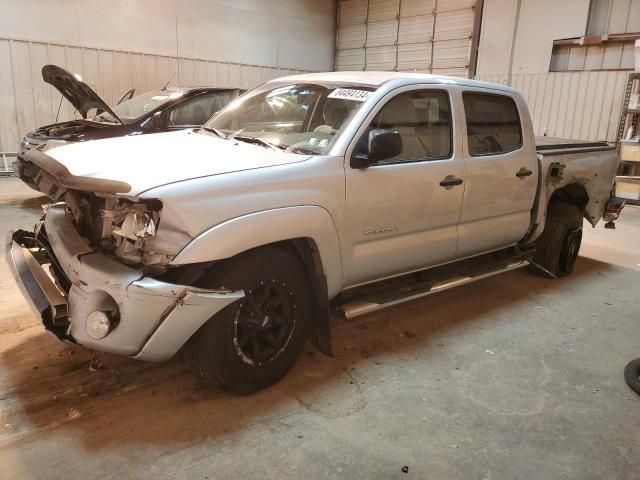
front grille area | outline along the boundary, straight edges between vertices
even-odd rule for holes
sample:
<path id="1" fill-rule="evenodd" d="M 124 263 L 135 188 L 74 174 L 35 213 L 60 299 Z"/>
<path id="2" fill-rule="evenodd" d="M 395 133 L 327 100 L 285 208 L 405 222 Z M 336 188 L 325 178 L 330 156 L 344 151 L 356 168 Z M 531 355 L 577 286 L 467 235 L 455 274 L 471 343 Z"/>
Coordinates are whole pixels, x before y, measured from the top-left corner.
<path id="1" fill-rule="evenodd" d="M 50 244 L 45 228 L 44 223 L 41 223 L 36 229 L 34 236 L 35 243 L 40 250 L 40 254 L 45 258 L 46 262 L 39 261 L 41 264 L 48 263 L 50 266 L 51 273 L 58 287 L 67 295 L 71 287 L 71 282 L 62 268 Z"/>

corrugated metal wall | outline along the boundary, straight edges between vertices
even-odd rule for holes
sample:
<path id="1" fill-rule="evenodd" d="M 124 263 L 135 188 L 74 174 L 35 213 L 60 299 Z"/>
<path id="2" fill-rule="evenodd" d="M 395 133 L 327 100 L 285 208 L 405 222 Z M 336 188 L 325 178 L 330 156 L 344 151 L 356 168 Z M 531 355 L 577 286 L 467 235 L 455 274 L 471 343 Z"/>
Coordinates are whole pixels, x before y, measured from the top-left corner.
<path id="1" fill-rule="evenodd" d="M 24 133 L 38 126 L 54 122 L 60 102 L 60 94 L 42 80 L 40 70 L 44 64 L 56 64 L 74 73 L 79 73 L 88 84 L 109 103 L 115 102 L 123 92 L 131 88 L 136 88 L 137 93 L 161 87 L 178 70 L 176 57 L 135 52 L 90 48 L 71 45 L 16 40 L 0 37 L 0 151 L 17 151 L 20 139 Z M 186 58 L 180 58 L 180 86 L 204 85 L 226 87 L 250 88 L 268 79 L 305 71 L 301 70 Z M 73 108 L 63 100 L 59 120 L 74 118 Z M 179 78 L 175 76 L 170 84 L 177 86 Z"/>
<path id="2" fill-rule="evenodd" d="M 416 71 L 452 75 L 467 76 L 470 57 L 471 40 L 475 17 L 475 0 L 341 0 L 339 4 L 336 61 L 336 70 L 381 70 Z"/>
<path id="3" fill-rule="evenodd" d="M 617 70 L 634 69 L 635 61 L 635 52 L 634 41 L 632 41 L 606 43 L 594 45 L 575 45 L 569 46 L 561 45 L 557 45 L 553 47 L 549 71 L 574 71 L 597 70 Z"/>
<path id="4" fill-rule="evenodd" d="M 591 0 L 590 16 L 587 27 L 587 35 L 598 35 L 631 32 L 636 32 L 640 31 L 640 0 Z"/>
<path id="5" fill-rule="evenodd" d="M 546 135 L 554 137 L 584 140 L 595 140 L 615 141 L 625 88 L 629 71 L 587 71 L 583 72 L 555 72 L 536 74 L 513 74 L 511 85 L 522 93 L 528 103 L 536 135 Z M 506 83 L 503 75 L 478 75 L 475 79 L 497 83 Z"/>

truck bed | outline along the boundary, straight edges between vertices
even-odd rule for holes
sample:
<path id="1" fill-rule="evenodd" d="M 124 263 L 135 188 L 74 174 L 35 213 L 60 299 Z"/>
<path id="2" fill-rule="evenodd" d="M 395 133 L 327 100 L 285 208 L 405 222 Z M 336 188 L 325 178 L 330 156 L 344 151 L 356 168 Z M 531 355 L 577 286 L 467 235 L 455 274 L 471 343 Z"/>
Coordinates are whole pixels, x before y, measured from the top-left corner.
<path id="1" fill-rule="evenodd" d="M 578 184 L 585 188 L 589 199 L 584 212 L 585 217 L 594 227 L 604 214 L 607 201 L 610 196 L 617 168 L 618 158 L 615 146 L 604 142 L 591 142 L 544 137 L 536 137 L 536 148 L 540 161 L 540 177 L 538 203 L 534 209 L 534 221 L 540 229 L 544 224 L 545 218 L 546 206 L 552 194 L 557 190 L 569 184 Z"/>
<path id="2" fill-rule="evenodd" d="M 563 155 L 567 154 L 592 152 L 599 151 L 614 150 L 616 146 L 603 141 L 587 141 L 549 137 L 535 137 L 537 152 L 549 156 Z"/>

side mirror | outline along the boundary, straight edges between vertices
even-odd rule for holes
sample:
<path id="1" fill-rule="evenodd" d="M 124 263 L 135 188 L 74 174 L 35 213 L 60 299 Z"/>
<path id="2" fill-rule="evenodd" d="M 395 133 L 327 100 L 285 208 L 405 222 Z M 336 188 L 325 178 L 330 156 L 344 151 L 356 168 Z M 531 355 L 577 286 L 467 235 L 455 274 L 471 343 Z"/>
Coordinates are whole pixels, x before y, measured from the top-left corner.
<path id="1" fill-rule="evenodd" d="M 368 152 L 364 154 L 358 154 L 354 155 L 351 161 L 352 168 L 366 168 L 372 163 L 378 161 L 396 157 L 402 152 L 403 144 L 401 136 L 397 131 L 382 129 L 374 129 L 369 132 L 368 141 Z"/>

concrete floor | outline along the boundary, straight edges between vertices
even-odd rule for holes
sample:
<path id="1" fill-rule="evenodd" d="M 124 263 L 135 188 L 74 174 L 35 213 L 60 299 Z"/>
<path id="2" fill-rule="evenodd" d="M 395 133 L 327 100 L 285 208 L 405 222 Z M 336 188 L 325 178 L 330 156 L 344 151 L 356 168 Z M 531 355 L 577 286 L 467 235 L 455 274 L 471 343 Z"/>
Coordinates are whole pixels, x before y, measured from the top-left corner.
<path id="1" fill-rule="evenodd" d="M 87 351 L 58 342 L 43 330 L 14 285 L 3 261 L 0 265 L 0 478 L 120 479 L 124 478 L 249 479 L 313 478 L 386 479 L 640 479 L 640 398 L 627 388 L 622 375 L 624 364 L 640 354 L 640 208 L 627 207 L 616 231 L 586 228 L 581 258 L 572 277 L 555 281 L 533 277 L 524 271 L 512 272 L 353 321 L 333 319 L 335 359 L 324 358 L 310 349 L 286 379 L 269 390 L 250 397 L 237 397 L 202 387 L 179 359 L 159 366 L 101 354 L 104 370 L 90 371 Z M 40 197 L 14 179 L 0 179 L 0 235 L 15 227 L 30 227 L 39 215 Z"/>

